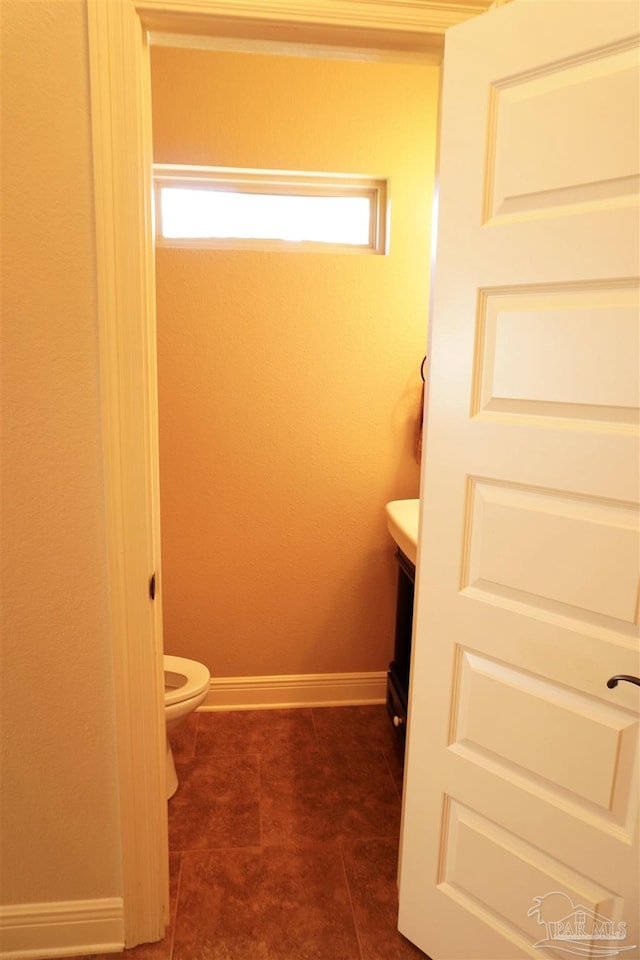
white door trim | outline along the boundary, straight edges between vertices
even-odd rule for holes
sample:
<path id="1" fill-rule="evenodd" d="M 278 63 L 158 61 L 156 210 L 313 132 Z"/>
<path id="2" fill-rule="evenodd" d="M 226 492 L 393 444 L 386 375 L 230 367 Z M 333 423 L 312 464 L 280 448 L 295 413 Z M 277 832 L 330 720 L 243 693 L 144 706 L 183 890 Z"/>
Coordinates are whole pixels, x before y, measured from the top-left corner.
<path id="1" fill-rule="evenodd" d="M 167 819 L 164 791 L 164 729 L 162 670 L 161 582 L 154 604 L 148 596 L 148 577 L 160 574 L 154 253 L 151 226 L 152 150 L 149 43 L 183 45 L 186 37 L 222 38 L 226 44 L 268 44 L 295 52 L 336 47 L 336 55 L 360 57 L 440 55 L 445 29 L 489 8 L 491 0 L 425 1 L 417 4 L 412 0 L 87 0 L 94 160 L 98 302 L 111 626 L 113 642 L 126 946 L 162 938 L 168 910 Z"/>
<path id="2" fill-rule="evenodd" d="M 154 273 L 151 228 L 151 171 L 150 98 L 147 42 L 132 4 L 125 0 L 102 0 L 87 3 L 90 58 L 96 224 L 97 280 L 110 615 L 112 638 L 126 946 L 161 939 L 168 919 L 168 840 L 165 777 L 165 745 L 160 598 L 150 601 L 147 578 L 159 568 L 159 531 Z"/>

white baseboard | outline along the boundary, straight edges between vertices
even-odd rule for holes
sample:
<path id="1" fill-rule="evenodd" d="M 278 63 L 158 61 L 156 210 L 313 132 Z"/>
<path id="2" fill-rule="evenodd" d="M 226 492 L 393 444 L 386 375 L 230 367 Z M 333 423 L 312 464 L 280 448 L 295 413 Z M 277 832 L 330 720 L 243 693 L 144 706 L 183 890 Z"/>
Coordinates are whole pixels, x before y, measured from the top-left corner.
<path id="1" fill-rule="evenodd" d="M 0 906 L 0 960 L 40 960 L 96 954 L 122 952 L 124 945 L 124 918 L 122 898 L 104 898 L 100 899 Z"/>
<path id="2" fill-rule="evenodd" d="M 211 678 L 209 694 L 200 709 L 204 711 L 303 707 L 378 704 L 386 702 L 386 673 L 380 672 L 356 673 Z"/>

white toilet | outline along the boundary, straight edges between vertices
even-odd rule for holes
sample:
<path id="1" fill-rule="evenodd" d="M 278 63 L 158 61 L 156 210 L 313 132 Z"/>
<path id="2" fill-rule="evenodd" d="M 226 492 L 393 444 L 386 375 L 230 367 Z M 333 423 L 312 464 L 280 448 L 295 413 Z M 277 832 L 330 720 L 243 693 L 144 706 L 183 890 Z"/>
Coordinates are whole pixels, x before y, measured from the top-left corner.
<path id="1" fill-rule="evenodd" d="M 177 726 L 179 722 L 198 707 L 205 699 L 209 688 L 210 676 L 209 670 L 202 664 L 186 658 L 164 655 L 164 671 L 165 711 L 167 738 L 166 767 L 166 779 L 167 799 L 171 798 L 177 789 L 178 781 L 171 747 L 168 736 L 171 730 Z"/>

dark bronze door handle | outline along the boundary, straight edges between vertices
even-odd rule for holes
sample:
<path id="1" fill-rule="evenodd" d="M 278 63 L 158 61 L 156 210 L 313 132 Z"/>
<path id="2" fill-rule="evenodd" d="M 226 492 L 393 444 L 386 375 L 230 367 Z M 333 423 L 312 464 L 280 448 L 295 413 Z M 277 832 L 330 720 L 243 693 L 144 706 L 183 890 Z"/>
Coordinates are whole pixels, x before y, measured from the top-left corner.
<path id="1" fill-rule="evenodd" d="M 638 677 L 627 675 L 617 675 L 610 678 L 607 682 L 607 687 L 612 688 L 616 687 L 619 681 L 625 681 L 640 686 L 640 678 Z"/>

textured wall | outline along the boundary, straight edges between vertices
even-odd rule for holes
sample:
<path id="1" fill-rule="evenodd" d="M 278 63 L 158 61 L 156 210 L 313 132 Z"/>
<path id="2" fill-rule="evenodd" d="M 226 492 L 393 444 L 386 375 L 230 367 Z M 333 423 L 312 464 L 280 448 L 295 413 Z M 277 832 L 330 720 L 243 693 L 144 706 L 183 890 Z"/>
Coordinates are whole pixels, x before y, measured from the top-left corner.
<path id="1" fill-rule="evenodd" d="M 156 161 L 360 173 L 391 178 L 391 254 L 387 257 L 345 255 L 158 249 L 157 256 L 163 575 L 166 652 L 198 658 L 220 677 L 385 670 L 392 653 L 396 571 L 383 508 L 387 500 L 417 496 L 418 469 L 412 455 L 420 392 L 419 370 L 426 338 L 430 230 L 438 72 L 431 66 L 326 61 L 217 52 L 155 49 L 152 56 Z"/>
<path id="2" fill-rule="evenodd" d="M 4 904 L 115 896 L 120 892 L 119 836 L 115 787 L 114 726 L 106 613 L 107 596 L 100 431 L 85 4 L 72 0 L 2 0 L 2 591 L 2 662 L 0 666 L 2 723 L 0 901 Z"/>

